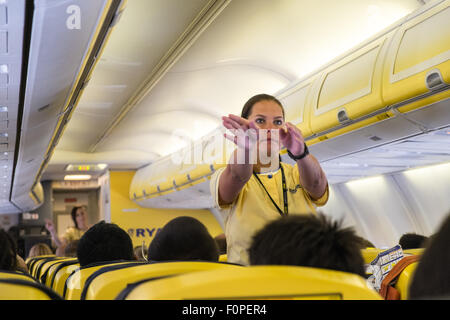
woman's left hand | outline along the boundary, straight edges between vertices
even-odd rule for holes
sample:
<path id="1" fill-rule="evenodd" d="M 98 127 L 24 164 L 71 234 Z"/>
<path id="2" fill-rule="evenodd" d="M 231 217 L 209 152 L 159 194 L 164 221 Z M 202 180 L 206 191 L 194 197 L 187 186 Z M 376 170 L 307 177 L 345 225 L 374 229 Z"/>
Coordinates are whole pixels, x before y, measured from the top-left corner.
<path id="1" fill-rule="evenodd" d="M 285 147 L 295 156 L 303 154 L 304 150 L 304 139 L 302 134 L 300 130 L 295 126 L 289 122 L 286 122 L 286 129 L 280 129 L 280 140 L 284 147 Z"/>

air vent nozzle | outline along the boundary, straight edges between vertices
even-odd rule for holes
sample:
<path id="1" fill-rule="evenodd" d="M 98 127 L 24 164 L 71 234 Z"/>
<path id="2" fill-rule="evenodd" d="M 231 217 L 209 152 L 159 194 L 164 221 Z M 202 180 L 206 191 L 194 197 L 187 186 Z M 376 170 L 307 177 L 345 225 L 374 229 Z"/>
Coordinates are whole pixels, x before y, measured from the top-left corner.
<path id="1" fill-rule="evenodd" d="M 442 76 L 439 70 L 437 69 L 432 69 L 426 76 L 426 85 L 428 89 L 432 91 L 437 90 L 445 86 L 446 86 L 446 84 L 443 80 Z"/>

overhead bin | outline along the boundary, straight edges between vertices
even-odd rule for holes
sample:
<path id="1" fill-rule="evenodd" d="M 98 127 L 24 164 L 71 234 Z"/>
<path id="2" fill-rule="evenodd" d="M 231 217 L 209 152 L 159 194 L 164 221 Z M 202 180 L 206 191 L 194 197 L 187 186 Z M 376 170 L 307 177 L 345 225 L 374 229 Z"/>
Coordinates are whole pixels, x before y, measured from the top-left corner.
<path id="1" fill-rule="evenodd" d="M 181 163 L 177 163 L 176 161 L 172 161 L 172 157 L 169 155 L 157 161 L 138 170 L 139 175 L 135 174 L 131 183 L 130 190 L 130 198 L 134 200 L 139 198 L 151 196 L 164 191 L 169 191 L 174 188 L 173 181 L 169 179 L 177 174 L 181 168 Z"/>
<path id="2" fill-rule="evenodd" d="M 372 147 L 422 132 L 419 127 L 407 120 L 389 113 L 389 107 L 382 97 L 382 81 L 383 67 L 391 40 L 400 24 L 378 35 L 361 46 L 325 68 L 320 73 L 319 84 L 312 93 L 312 102 L 309 109 L 309 115 L 310 125 L 313 135 L 305 139 L 311 151 L 319 161 L 324 161 L 355 152 L 365 150 Z"/>
<path id="3" fill-rule="evenodd" d="M 385 65 L 382 90 L 383 94 L 383 100 L 397 112 L 407 115 L 408 119 L 416 121 L 423 125 L 426 129 L 433 129 L 449 124 L 450 110 L 449 105 L 450 89 L 450 1 L 443 1 L 431 7 L 425 7 L 423 12 L 416 13 L 397 30 L 390 45 Z M 422 108 L 426 106 L 432 106 L 432 108 Z"/>
<path id="4" fill-rule="evenodd" d="M 189 208 L 193 209 L 208 208 L 212 205 L 209 193 L 209 180 L 212 174 L 219 168 L 225 166 L 231 154 L 234 150 L 234 144 L 223 138 L 221 129 L 216 131 L 213 138 L 201 140 L 185 148 L 170 156 L 165 157 L 157 162 L 138 170 L 134 176 L 130 188 L 130 199 L 134 201 L 141 206 L 145 207 L 162 208 Z"/>
<path id="5" fill-rule="evenodd" d="M 35 209 L 42 205 L 44 201 L 44 191 L 41 183 L 39 182 L 33 187 L 31 191 L 25 185 L 16 191 L 21 196 L 17 196 L 14 200 L 20 203 L 20 211 L 25 212 L 30 211 Z"/>
<path id="6" fill-rule="evenodd" d="M 326 68 L 320 75 L 319 86 L 314 93 L 313 101 L 310 110 L 310 125 L 311 129 L 314 134 L 321 134 L 365 117 L 371 117 L 385 113 L 384 112 L 385 103 L 382 99 L 381 88 L 381 83 L 382 65 L 391 33 L 384 35 L 360 49 L 352 53 L 335 63 Z"/>
<path id="7" fill-rule="evenodd" d="M 350 51 L 332 61 L 327 65 L 280 92 L 275 95 L 284 104 L 286 121 L 294 123 L 302 132 L 312 154 L 320 161 L 326 161 L 420 134 L 432 129 L 448 125 L 450 121 L 449 95 L 450 71 L 450 0 L 427 3 L 419 10 L 395 23 Z M 211 197 L 207 180 L 196 184 L 187 184 L 197 177 L 207 179 L 213 172 L 228 162 L 229 153 L 220 166 L 214 161 L 187 169 L 183 167 L 183 172 L 171 172 L 166 183 L 168 188 L 172 184 L 170 191 L 155 193 L 153 198 L 136 199 L 138 204 L 144 206 L 160 205 L 170 207 L 180 206 L 182 201 L 187 201 L 195 207 L 213 203 L 202 194 L 203 190 Z M 282 149 L 282 161 L 292 162 Z M 197 203 L 190 198 L 185 200 L 195 194 L 201 200 Z M 144 180 L 143 171 L 139 170 L 135 175 Z"/>
<path id="8" fill-rule="evenodd" d="M 305 138 L 310 136 L 313 134 L 309 120 L 309 112 L 311 108 L 311 92 L 313 92 L 313 88 L 318 85 L 319 78 L 317 75 L 300 82 L 291 88 L 285 91 L 278 96 L 279 101 L 283 104 L 285 115 L 285 121 L 296 125 L 301 131 Z"/>
<path id="9" fill-rule="evenodd" d="M 17 162 L 14 173 L 11 200 L 20 210 L 30 210 L 36 208 L 38 203 L 35 190 L 37 190 L 41 176 L 61 135 L 65 128 L 86 84 L 103 46 L 111 30 L 115 18 L 125 2 L 118 0 L 85 1 L 79 0 L 68 1 L 52 0 L 35 0 L 31 30 L 27 34 L 31 35 L 29 46 L 28 65 L 25 81 L 25 90 L 21 128 L 20 143 L 16 151 L 17 155 Z"/>

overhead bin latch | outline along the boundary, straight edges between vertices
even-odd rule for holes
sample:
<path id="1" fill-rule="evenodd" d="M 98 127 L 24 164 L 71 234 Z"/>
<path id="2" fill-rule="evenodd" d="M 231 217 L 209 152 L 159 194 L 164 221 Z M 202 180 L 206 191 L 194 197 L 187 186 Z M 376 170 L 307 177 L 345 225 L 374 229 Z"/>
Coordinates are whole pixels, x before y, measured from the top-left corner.
<path id="1" fill-rule="evenodd" d="M 338 111 L 337 116 L 338 121 L 342 124 L 346 124 L 352 120 L 349 118 L 345 109 L 342 109 Z"/>
<path id="2" fill-rule="evenodd" d="M 439 69 L 433 69 L 428 72 L 425 79 L 426 85 L 429 90 L 433 91 L 441 89 L 443 87 L 447 86 L 443 79 Z"/>

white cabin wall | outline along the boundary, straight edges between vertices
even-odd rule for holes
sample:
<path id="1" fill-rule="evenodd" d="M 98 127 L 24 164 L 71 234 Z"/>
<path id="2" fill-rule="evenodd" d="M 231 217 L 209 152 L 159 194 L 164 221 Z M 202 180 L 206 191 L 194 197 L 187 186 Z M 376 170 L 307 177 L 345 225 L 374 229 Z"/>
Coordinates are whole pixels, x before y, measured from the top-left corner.
<path id="1" fill-rule="evenodd" d="M 343 226 L 353 226 L 356 232 L 370 241 L 377 247 L 391 247 L 397 244 L 401 235 L 408 232 L 413 232 L 429 236 L 437 231 L 440 224 L 450 211 L 450 200 L 448 196 L 450 188 L 450 163 L 442 165 L 433 166 L 386 175 L 356 180 L 331 186 L 329 203 L 319 210 L 336 219 L 344 219 Z"/>
<path id="2" fill-rule="evenodd" d="M 414 217 L 417 221 L 420 228 L 418 231 L 426 235 L 430 235 L 436 232 L 443 220 L 450 212 L 450 162 L 444 164 L 410 170 L 394 175 L 396 181 L 403 191 L 413 211 Z"/>
<path id="3" fill-rule="evenodd" d="M 322 212 L 330 216 L 335 220 L 342 220 L 342 227 L 353 227 L 359 236 L 364 236 L 368 232 L 363 224 L 358 222 L 358 219 L 355 219 L 353 212 L 350 207 L 342 193 L 341 188 L 341 184 L 329 185 L 330 190 L 329 197 L 327 204 L 323 207 L 319 207 L 317 210 L 318 212 Z"/>

